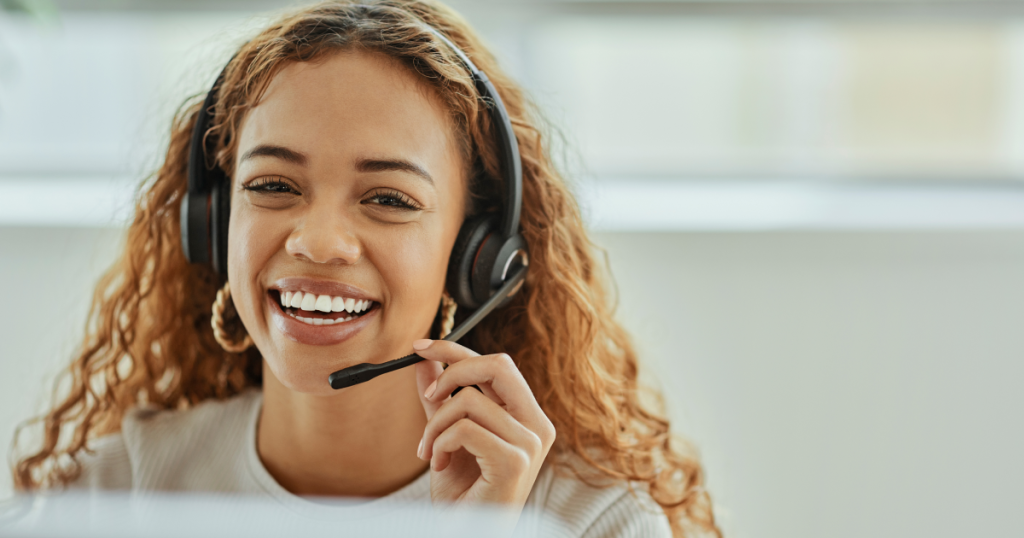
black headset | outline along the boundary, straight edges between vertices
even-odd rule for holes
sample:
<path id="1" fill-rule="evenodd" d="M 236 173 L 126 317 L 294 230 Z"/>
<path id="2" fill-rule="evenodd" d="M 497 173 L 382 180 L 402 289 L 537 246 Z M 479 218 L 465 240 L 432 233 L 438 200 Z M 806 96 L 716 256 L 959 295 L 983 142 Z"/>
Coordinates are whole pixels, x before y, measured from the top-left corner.
<path id="1" fill-rule="evenodd" d="M 517 139 L 500 96 L 485 74 L 479 70 L 464 52 L 437 30 L 425 25 L 426 29 L 455 53 L 470 74 L 479 95 L 490 115 L 499 157 L 500 172 L 505 188 L 498 213 L 488 212 L 466 219 L 461 228 L 450 257 L 446 280 L 447 290 L 459 306 L 475 310 L 447 336 L 446 340 L 457 341 L 492 311 L 506 303 L 519 289 L 524 281 L 528 264 L 528 251 L 526 241 L 519 232 L 522 197 L 522 168 Z M 231 182 L 220 166 L 208 164 L 207 155 L 214 153 L 215 139 L 205 135 L 212 126 L 218 90 L 226 74 L 223 70 L 208 93 L 195 121 L 191 138 L 188 167 L 188 190 L 181 206 L 181 231 L 184 254 L 191 263 L 212 265 L 214 272 L 227 279 L 227 253 Z M 362 383 L 382 374 L 419 362 L 422 358 L 413 354 L 381 364 L 361 364 L 330 374 L 329 383 L 336 389 Z"/>

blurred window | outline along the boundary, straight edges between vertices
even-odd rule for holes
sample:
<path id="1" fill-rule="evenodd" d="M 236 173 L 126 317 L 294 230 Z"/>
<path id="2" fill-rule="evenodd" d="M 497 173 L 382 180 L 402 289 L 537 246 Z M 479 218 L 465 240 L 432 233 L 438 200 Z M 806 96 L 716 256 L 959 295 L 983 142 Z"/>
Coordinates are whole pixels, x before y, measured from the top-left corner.
<path id="1" fill-rule="evenodd" d="M 976 188 L 1015 188 L 1024 174 L 1024 3 L 878 0 L 779 2 L 753 0 L 674 2 L 457 0 L 453 2 L 494 46 L 511 75 L 522 81 L 569 143 L 554 150 L 572 177 L 600 182 L 731 182 L 736 185 L 775 182 L 948 185 Z M 171 116 L 186 97 L 204 91 L 232 50 L 268 19 L 259 13 L 282 6 L 270 1 L 73 0 L 10 0 L 2 6 L 29 5 L 38 14 L 0 12 L 0 180 L 136 181 L 159 165 Z"/>
<path id="2" fill-rule="evenodd" d="M 585 162 L 598 175 L 634 175 L 672 177 L 786 177 L 911 179 L 1000 180 L 1020 175 L 1024 164 L 1024 26 L 1011 21 L 901 21 L 674 19 L 635 18 L 624 21 L 604 19 L 565 19 L 539 23 L 526 43 L 531 78 L 550 109 L 564 113 L 565 128 L 577 142 Z"/>

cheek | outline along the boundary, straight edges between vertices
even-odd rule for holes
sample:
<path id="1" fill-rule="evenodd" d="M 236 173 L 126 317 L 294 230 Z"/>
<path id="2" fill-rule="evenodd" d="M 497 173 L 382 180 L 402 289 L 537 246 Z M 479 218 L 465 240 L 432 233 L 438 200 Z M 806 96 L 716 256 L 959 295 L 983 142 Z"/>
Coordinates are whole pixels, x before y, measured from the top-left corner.
<path id="1" fill-rule="evenodd" d="M 439 228 L 428 232 L 413 234 L 394 233 L 381 242 L 382 249 L 377 252 L 374 264 L 379 268 L 392 296 L 396 312 L 406 321 L 415 325 L 417 331 L 425 330 L 422 326 L 425 322 L 427 329 L 432 321 L 437 308 L 437 301 L 443 289 L 451 247 L 454 242 L 454 236 Z"/>
<path id="2" fill-rule="evenodd" d="M 278 243 L 275 239 L 281 227 L 270 214 L 257 212 L 244 207 L 233 207 L 229 226 L 228 265 L 229 280 L 231 284 L 233 301 L 245 326 L 254 337 L 261 332 L 262 310 L 264 306 L 263 290 L 260 284 L 260 273 L 277 250 Z"/>

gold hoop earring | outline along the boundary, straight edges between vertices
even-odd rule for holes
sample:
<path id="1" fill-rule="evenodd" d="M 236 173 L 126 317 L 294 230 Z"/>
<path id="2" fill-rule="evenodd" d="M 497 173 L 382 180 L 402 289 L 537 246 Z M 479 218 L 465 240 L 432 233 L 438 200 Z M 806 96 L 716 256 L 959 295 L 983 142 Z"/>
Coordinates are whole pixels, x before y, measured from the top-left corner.
<path id="1" fill-rule="evenodd" d="M 457 309 L 457 304 L 447 291 L 446 289 L 442 295 L 441 305 L 442 313 L 440 336 L 441 340 L 450 334 L 454 326 L 455 313 Z"/>
<path id="2" fill-rule="evenodd" d="M 253 341 L 247 333 L 241 342 L 232 341 L 230 336 L 224 327 L 224 313 L 231 298 L 230 283 L 226 282 L 223 288 L 218 291 L 212 309 L 211 325 L 216 340 L 224 350 L 233 353 L 241 353 L 253 345 Z"/>

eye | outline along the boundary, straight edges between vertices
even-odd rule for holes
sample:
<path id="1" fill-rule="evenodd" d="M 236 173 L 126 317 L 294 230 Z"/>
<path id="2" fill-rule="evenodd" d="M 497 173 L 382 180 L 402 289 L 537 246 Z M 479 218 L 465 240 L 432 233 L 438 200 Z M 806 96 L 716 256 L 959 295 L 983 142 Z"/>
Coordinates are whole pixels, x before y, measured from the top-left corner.
<path id="1" fill-rule="evenodd" d="M 421 209 L 420 205 L 411 198 L 402 192 L 391 189 L 371 191 L 370 195 L 361 202 L 363 204 L 375 204 L 389 208 L 417 211 Z"/>
<path id="2" fill-rule="evenodd" d="M 290 184 L 279 177 L 259 177 L 242 186 L 243 189 L 252 192 L 274 194 L 302 194 Z"/>

